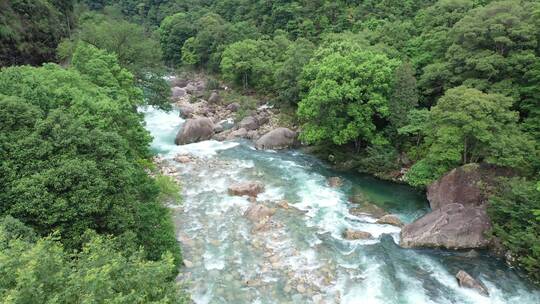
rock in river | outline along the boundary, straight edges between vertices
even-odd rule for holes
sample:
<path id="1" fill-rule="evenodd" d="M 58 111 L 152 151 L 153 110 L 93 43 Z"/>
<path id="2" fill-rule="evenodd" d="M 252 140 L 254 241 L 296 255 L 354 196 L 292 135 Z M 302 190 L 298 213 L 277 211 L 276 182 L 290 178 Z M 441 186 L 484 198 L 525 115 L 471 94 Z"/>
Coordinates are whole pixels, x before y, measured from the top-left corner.
<path id="1" fill-rule="evenodd" d="M 426 247 L 433 248 L 460 249 L 481 248 L 489 246 L 489 241 L 484 234 L 491 228 L 489 219 L 486 212 L 485 207 L 466 207 L 461 204 L 450 204 L 430 212 L 414 222 L 405 226 L 401 232 L 400 246 L 408 248 Z"/>
<path id="2" fill-rule="evenodd" d="M 343 234 L 344 238 L 348 240 L 360 240 L 369 239 L 373 238 L 372 234 L 368 232 L 362 231 L 358 231 L 350 229 L 346 229 Z"/>
<path id="3" fill-rule="evenodd" d="M 204 117 L 200 117 L 202 118 L 189 119 L 186 121 L 182 129 L 178 133 L 175 142 L 177 145 L 181 145 L 188 144 L 210 139 L 214 133 L 214 125 L 211 119 Z"/>
<path id="4" fill-rule="evenodd" d="M 293 131 L 287 128 L 277 128 L 267 133 L 260 138 L 256 143 L 256 149 L 283 149 L 291 147 L 295 143 L 296 137 L 296 132 Z"/>
<path id="5" fill-rule="evenodd" d="M 386 224 L 395 226 L 399 227 L 403 227 L 404 225 L 400 219 L 395 215 L 391 214 L 390 214 L 382 216 L 379 220 L 378 218 L 377 223 L 380 224 Z"/>
<path id="6" fill-rule="evenodd" d="M 475 279 L 469 274 L 466 272 L 462 270 L 460 270 L 456 275 L 456 279 L 457 279 L 460 286 L 463 287 L 477 290 L 480 293 L 486 296 L 490 296 L 486 286 L 481 282 Z"/>
<path id="7" fill-rule="evenodd" d="M 261 204 L 252 204 L 246 211 L 243 215 L 253 222 L 260 222 L 270 217 L 275 213 L 275 209 L 269 208 Z"/>
<path id="8" fill-rule="evenodd" d="M 343 184 L 343 180 L 339 177 L 329 177 L 327 181 L 329 186 L 333 188 L 338 188 L 342 186 Z"/>
<path id="9" fill-rule="evenodd" d="M 400 244 L 404 247 L 423 247 L 453 249 L 463 249 L 484 248 L 491 244 L 487 234 L 492 226 L 486 210 L 489 189 L 496 186 L 496 177 L 512 175 L 508 170 L 487 165 L 468 164 L 451 171 L 429 186 L 427 195 L 432 211 L 414 222 L 405 226 L 402 230 Z"/>
<path id="10" fill-rule="evenodd" d="M 234 184 L 230 186 L 229 185 L 228 191 L 229 195 L 236 196 L 242 196 L 246 195 L 251 197 L 255 197 L 259 194 L 263 192 L 264 192 L 265 189 L 263 184 L 259 182 L 253 181 L 247 181 L 249 182 L 245 182 Z"/>

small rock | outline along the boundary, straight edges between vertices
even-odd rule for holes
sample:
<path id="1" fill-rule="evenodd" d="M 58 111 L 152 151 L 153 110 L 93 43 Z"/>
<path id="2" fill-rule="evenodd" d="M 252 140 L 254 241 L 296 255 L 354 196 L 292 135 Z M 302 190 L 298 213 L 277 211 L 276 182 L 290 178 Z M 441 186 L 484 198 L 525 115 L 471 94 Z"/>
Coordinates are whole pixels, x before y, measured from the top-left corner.
<path id="1" fill-rule="evenodd" d="M 298 284 L 296 288 L 298 292 L 302 294 L 306 292 L 306 289 L 304 285 L 302 284 Z"/>
<path id="2" fill-rule="evenodd" d="M 248 116 L 246 117 L 240 121 L 239 126 L 240 130 L 242 128 L 248 130 L 246 131 L 255 130 L 259 127 L 259 124 L 255 117 L 251 116 Z"/>
<path id="3" fill-rule="evenodd" d="M 378 219 L 376 223 L 381 224 L 386 224 L 395 226 L 399 227 L 403 227 L 404 225 L 402 221 L 395 215 L 391 214 L 387 215 L 385 215 L 379 219 Z"/>
<path id="4" fill-rule="evenodd" d="M 466 272 L 462 270 L 460 270 L 456 275 L 456 279 L 457 279 L 460 286 L 463 287 L 477 290 L 480 294 L 482 294 L 489 297 L 489 293 L 485 285 L 479 281 L 475 279 L 470 275 Z"/>
<path id="5" fill-rule="evenodd" d="M 263 184 L 259 182 L 255 181 L 249 181 L 247 182 L 243 182 L 235 184 L 229 186 L 228 191 L 229 195 L 234 196 L 242 196 L 246 195 L 251 197 L 255 197 L 259 194 L 263 192 L 264 192 L 265 189 Z"/>
<path id="6" fill-rule="evenodd" d="M 329 177 L 327 183 L 328 181 L 328 185 L 333 188 L 338 188 L 342 186 L 343 184 L 343 180 L 339 177 Z"/>
<path id="7" fill-rule="evenodd" d="M 247 137 L 248 132 L 247 131 L 245 128 L 240 128 L 240 129 L 233 131 L 227 135 L 227 139 L 230 140 L 238 138 L 243 138 Z"/>
<path id="8" fill-rule="evenodd" d="M 193 266 L 193 263 L 191 261 L 184 259 L 183 262 L 185 267 L 190 268 L 194 267 Z"/>
<path id="9" fill-rule="evenodd" d="M 175 157 L 174 160 L 181 163 L 188 163 L 192 161 L 192 160 L 189 156 L 185 155 L 179 155 Z"/>
<path id="10" fill-rule="evenodd" d="M 240 108 L 240 104 L 235 102 L 236 103 L 232 103 L 228 105 L 227 106 L 227 110 L 228 110 L 232 112 L 237 112 Z"/>
<path id="11" fill-rule="evenodd" d="M 186 94 L 186 90 L 182 88 L 178 87 L 174 87 L 173 89 L 172 87 L 172 98 L 174 99 L 178 99 L 185 96 Z"/>
<path id="12" fill-rule="evenodd" d="M 289 209 L 289 204 L 286 200 L 282 200 L 278 202 L 277 201 L 276 205 L 284 209 Z"/>
<path id="13" fill-rule="evenodd" d="M 209 103 L 214 104 L 219 104 L 221 100 L 221 99 L 218 93 L 216 92 L 212 92 L 208 100 Z"/>
<path id="14" fill-rule="evenodd" d="M 362 231 L 358 231 L 350 229 L 346 229 L 343 235 L 345 239 L 350 240 L 359 240 L 372 239 L 373 237 L 371 233 Z"/>
<path id="15" fill-rule="evenodd" d="M 378 218 L 382 217 L 388 214 L 387 213 L 384 209 L 383 209 L 374 204 L 370 203 L 364 203 L 359 206 L 354 208 L 352 208 L 348 211 L 353 215 L 357 216 L 364 215 L 369 215 Z"/>
<path id="16" fill-rule="evenodd" d="M 275 212 L 275 210 L 260 204 L 253 204 L 248 208 L 244 214 L 245 217 L 254 222 L 260 222 L 272 216 Z"/>
<path id="17" fill-rule="evenodd" d="M 180 117 L 186 119 L 192 118 L 193 115 L 195 111 L 193 107 L 193 106 L 185 104 L 180 106 L 179 107 Z"/>
<path id="18" fill-rule="evenodd" d="M 221 124 L 218 124 L 214 125 L 214 132 L 217 133 L 223 132 L 224 130 L 223 126 Z"/>

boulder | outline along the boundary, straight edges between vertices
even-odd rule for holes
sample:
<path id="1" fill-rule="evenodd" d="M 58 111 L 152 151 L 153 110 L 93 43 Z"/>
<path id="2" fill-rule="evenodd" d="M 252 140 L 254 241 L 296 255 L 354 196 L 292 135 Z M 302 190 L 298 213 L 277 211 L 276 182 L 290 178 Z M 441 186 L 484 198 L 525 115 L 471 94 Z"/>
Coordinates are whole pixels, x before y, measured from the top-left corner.
<path id="1" fill-rule="evenodd" d="M 371 233 L 363 231 L 358 231 L 350 229 L 346 229 L 343 234 L 343 237 L 348 240 L 359 240 L 372 239 L 373 237 Z"/>
<path id="2" fill-rule="evenodd" d="M 189 119 L 186 121 L 182 129 L 178 133 L 175 142 L 177 145 L 181 145 L 188 144 L 210 139 L 214 133 L 214 126 L 213 122 L 209 119 L 205 117 L 200 117 L 202 118 Z"/>
<path id="3" fill-rule="evenodd" d="M 195 111 L 194 107 L 186 104 L 184 105 L 179 106 L 180 117 L 187 119 L 192 117 Z"/>
<path id="4" fill-rule="evenodd" d="M 172 90 L 172 97 L 173 99 L 177 99 L 185 96 L 186 94 L 186 90 L 182 88 L 178 87 L 173 87 Z"/>
<path id="5" fill-rule="evenodd" d="M 209 103 L 214 104 L 219 104 L 221 100 L 221 99 L 218 93 L 216 92 L 212 92 L 208 100 Z"/>
<path id="6" fill-rule="evenodd" d="M 376 223 L 380 224 L 384 224 L 391 225 L 399 227 L 403 227 L 404 225 L 400 219 L 395 215 L 391 214 L 390 214 L 382 216 L 380 219 L 378 219 Z"/>
<path id="7" fill-rule="evenodd" d="M 427 187 L 427 197 L 432 209 L 436 209 L 449 204 L 458 203 L 467 206 L 478 206 L 484 204 L 487 200 L 490 186 L 496 183 L 494 178 L 500 176 L 511 176 L 510 170 L 487 165 L 472 164 L 468 164 L 454 169 Z"/>
<path id="8" fill-rule="evenodd" d="M 238 138 L 246 138 L 248 134 L 247 130 L 245 128 L 241 128 L 241 129 L 236 130 L 229 133 L 226 138 L 228 140 L 230 140 Z"/>
<path id="9" fill-rule="evenodd" d="M 187 86 L 188 82 L 186 79 L 180 79 L 175 76 L 170 79 L 170 84 L 172 87 L 176 87 L 185 88 Z"/>
<path id="10" fill-rule="evenodd" d="M 240 108 L 240 104 L 235 102 L 236 103 L 232 103 L 228 105 L 227 106 L 227 110 L 232 111 L 230 112 L 235 112 L 239 110 Z"/>
<path id="11" fill-rule="evenodd" d="M 343 181 L 342 178 L 338 177 L 329 177 L 327 181 L 328 185 L 333 188 L 338 188 L 342 186 L 343 185 Z"/>
<path id="12" fill-rule="evenodd" d="M 463 270 L 461 270 L 456 274 L 456 278 L 460 287 L 463 287 L 477 290 L 480 294 L 487 296 L 489 296 L 489 293 L 487 287 L 480 281 L 475 279 L 469 274 Z"/>
<path id="13" fill-rule="evenodd" d="M 249 181 L 247 182 L 243 182 L 235 184 L 229 186 L 228 191 L 229 195 L 234 196 L 242 196 L 246 195 L 251 197 L 255 197 L 259 194 L 263 192 L 264 192 L 265 189 L 263 184 L 259 182 L 253 181 Z"/>
<path id="14" fill-rule="evenodd" d="M 195 86 L 191 83 L 190 83 L 186 85 L 185 90 L 188 94 L 194 94 L 198 90 L 196 86 Z"/>
<path id="15" fill-rule="evenodd" d="M 223 126 L 220 124 L 216 124 L 214 127 L 214 132 L 217 133 L 223 132 L 224 130 Z"/>
<path id="16" fill-rule="evenodd" d="M 461 167 L 454 169 L 435 182 L 428 186 L 427 195 L 432 211 L 414 222 L 405 226 L 401 232 L 402 237 L 400 243 L 403 247 L 427 247 L 451 249 L 470 249 L 487 247 L 491 242 L 487 235 L 491 227 L 491 222 L 486 212 L 487 200 L 492 188 L 497 187 L 497 177 L 513 175 L 511 170 L 484 164 L 468 164 Z"/>
<path id="17" fill-rule="evenodd" d="M 255 145 L 257 149 L 283 149 L 291 147 L 295 143 L 296 139 L 296 132 L 293 131 L 287 128 L 278 128 L 269 132 L 264 135 L 258 140 Z"/>
<path id="18" fill-rule="evenodd" d="M 253 204 L 245 211 L 244 216 L 246 217 L 253 222 L 257 222 L 257 223 L 267 219 L 273 215 L 276 211 L 275 209 L 269 208 L 261 204 Z"/>
<path id="19" fill-rule="evenodd" d="M 466 207 L 461 204 L 450 204 L 444 206 L 429 213 L 412 223 L 404 226 L 401 232 L 400 246 L 408 248 L 416 248 L 420 247 L 454 249 L 462 249 L 483 248 L 488 246 L 490 242 L 486 235 L 491 227 L 490 219 L 487 214 L 485 206 L 473 207 Z"/>
<path id="20" fill-rule="evenodd" d="M 255 117 L 251 116 L 247 116 L 240 121 L 239 125 L 238 125 L 240 129 L 243 128 L 247 130 L 248 131 L 252 130 L 256 130 L 259 126 L 259 124 Z"/>

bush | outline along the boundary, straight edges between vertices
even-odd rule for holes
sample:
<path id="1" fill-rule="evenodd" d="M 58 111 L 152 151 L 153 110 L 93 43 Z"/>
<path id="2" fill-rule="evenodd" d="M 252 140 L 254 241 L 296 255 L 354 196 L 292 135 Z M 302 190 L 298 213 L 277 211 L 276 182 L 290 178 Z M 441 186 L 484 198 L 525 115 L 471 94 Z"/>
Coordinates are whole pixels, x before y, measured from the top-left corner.
<path id="1" fill-rule="evenodd" d="M 508 249 L 517 260 L 517 264 L 527 272 L 533 281 L 540 284 L 540 220 L 537 213 L 540 209 L 540 192 L 535 182 L 529 181 L 522 178 L 516 178 L 507 181 L 504 188 L 497 194 L 490 198 L 488 211 L 493 223 L 493 234 L 501 240 L 503 245 Z"/>

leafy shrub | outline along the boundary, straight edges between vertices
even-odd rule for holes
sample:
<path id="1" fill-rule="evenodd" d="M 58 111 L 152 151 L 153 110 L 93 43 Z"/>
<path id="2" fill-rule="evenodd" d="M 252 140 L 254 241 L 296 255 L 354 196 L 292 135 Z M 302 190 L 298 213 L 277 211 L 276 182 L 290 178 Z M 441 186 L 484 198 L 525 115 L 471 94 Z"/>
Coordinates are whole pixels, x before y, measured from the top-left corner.
<path id="1" fill-rule="evenodd" d="M 501 239 L 502 243 L 517 259 L 517 264 L 527 271 L 531 279 L 540 284 L 540 220 L 537 216 L 536 212 L 540 209 L 540 193 L 535 182 L 530 181 L 520 178 L 515 178 L 507 181 L 504 188 L 497 194 L 490 198 L 488 211 L 493 223 L 493 234 Z"/>

